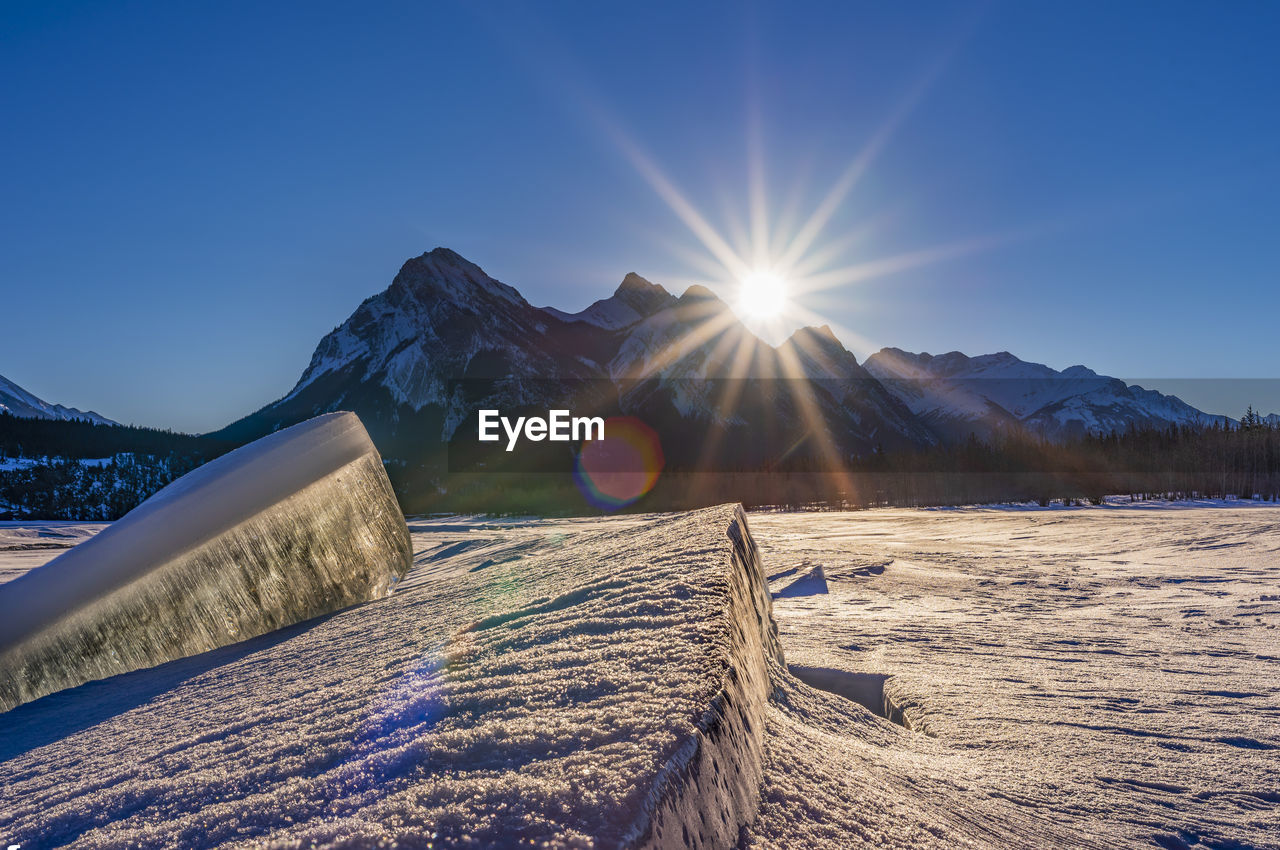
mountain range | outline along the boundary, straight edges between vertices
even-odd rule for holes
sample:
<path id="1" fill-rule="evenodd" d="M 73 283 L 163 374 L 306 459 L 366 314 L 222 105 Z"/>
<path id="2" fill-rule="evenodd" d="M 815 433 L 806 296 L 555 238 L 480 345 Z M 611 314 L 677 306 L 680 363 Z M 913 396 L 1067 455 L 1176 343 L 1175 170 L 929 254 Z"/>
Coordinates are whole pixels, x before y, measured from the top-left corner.
<path id="1" fill-rule="evenodd" d="M 111 425 L 118 424 L 92 411 L 84 411 L 47 402 L 0 375 L 0 413 L 7 413 L 19 417 L 52 420 L 79 420 L 98 424 Z"/>
<path id="2" fill-rule="evenodd" d="M 1098 374 L 1080 364 L 1061 371 L 1040 364 L 1023 361 L 1008 352 L 969 357 L 957 351 L 936 356 L 886 348 L 868 357 L 865 368 L 936 433 L 953 439 L 1015 427 L 1054 439 L 1124 430 L 1132 424 L 1139 427 L 1228 423 L 1228 417 L 1206 414 L 1177 398 Z"/>
<path id="3" fill-rule="evenodd" d="M 632 272 L 612 294 L 575 313 L 530 304 L 518 290 L 487 275 L 480 267 L 444 247 L 406 261 L 387 289 L 365 300 L 345 321 L 322 339 L 296 385 L 281 398 L 212 435 L 240 443 L 325 412 L 346 408 L 358 412 L 389 461 L 441 470 L 475 455 L 448 451 L 468 442 L 471 429 L 462 427 L 483 406 L 519 413 L 561 408 L 601 415 L 635 415 L 657 430 L 669 463 L 685 468 L 746 469 L 825 465 L 875 452 L 953 443 L 975 435 L 1028 434 L 1055 440 L 1131 427 L 1229 423 L 1229 418 L 1203 413 L 1180 399 L 1118 380 L 1079 365 L 1059 371 L 1003 352 L 971 357 L 956 351 L 938 355 L 884 348 L 860 363 L 827 326 L 801 328 L 776 347 L 755 336 L 709 288 L 693 285 L 678 296 Z M 116 424 L 94 412 L 51 404 L 0 376 L 0 411 L 24 417 Z"/>
<path id="4" fill-rule="evenodd" d="M 1060 371 L 1004 353 L 971 357 L 955 352 L 935 356 L 885 348 L 860 364 L 826 326 L 802 328 L 775 348 L 754 335 L 712 291 L 694 285 L 678 296 L 634 273 L 626 275 L 613 294 L 576 313 L 531 305 L 518 291 L 449 249 L 439 248 L 407 261 L 387 289 L 363 302 L 348 319 L 321 340 L 297 384 L 283 397 L 215 434 L 240 442 L 325 412 L 346 408 L 358 412 L 389 461 L 442 471 L 459 458 L 448 446 L 466 442 L 479 407 L 518 412 L 557 409 L 639 417 L 659 433 L 669 466 L 712 469 L 805 468 L 882 451 L 950 443 L 976 434 L 1029 433 L 1056 440 L 1091 431 L 1229 420 L 1200 412 L 1181 400 L 1076 366 Z"/>

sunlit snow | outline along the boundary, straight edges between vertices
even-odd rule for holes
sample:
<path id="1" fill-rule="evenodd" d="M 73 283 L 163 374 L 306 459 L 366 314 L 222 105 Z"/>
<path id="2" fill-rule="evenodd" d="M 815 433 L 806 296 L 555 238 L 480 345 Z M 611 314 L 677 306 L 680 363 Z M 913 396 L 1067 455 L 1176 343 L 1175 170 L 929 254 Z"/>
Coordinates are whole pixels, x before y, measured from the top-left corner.
<path id="1" fill-rule="evenodd" d="M 571 520 L 411 519 L 415 567 L 393 596 L 206 654 L 52 695 L 3 715 L 0 731 L 0 838 L 39 847 L 277 846 L 508 846 L 522 839 L 554 846 L 616 846 L 634 837 L 655 789 L 683 775 L 687 806 L 715 799 L 744 847 L 1276 847 L 1280 826 L 1280 510 L 1273 507 L 1114 505 L 1087 508 L 910 510 L 750 515 L 750 523 L 788 670 L 767 650 L 769 628 L 742 614 L 769 600 L 730 589 L 733 513 L 723 508 L 683 515 Z M 771 685 L 738 688 L 737 706 L 759 723 L 720 726 L 718 758 L 755 752 L 716 770 L 689 756 L 689 743 L 752 652 Z M 69 543 L 100 526 L 11 523 L 0 529 L 0 570 L 25 568 L 54 550 L 16 548 L 39 539 Z M 744 776 L 759 793 L 757 808 L 720 787 Z M 764 635 L 749 653 L 741 636 Z"/>

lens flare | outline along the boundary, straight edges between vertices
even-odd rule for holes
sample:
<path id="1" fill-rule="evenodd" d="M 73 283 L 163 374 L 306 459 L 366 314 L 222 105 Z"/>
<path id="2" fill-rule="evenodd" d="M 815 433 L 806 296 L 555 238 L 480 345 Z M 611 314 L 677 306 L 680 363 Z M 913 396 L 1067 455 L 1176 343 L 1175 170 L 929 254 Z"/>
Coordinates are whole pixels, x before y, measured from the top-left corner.
<path id="1" fill-rule="evenodd" d="M 575 481 L 586 498 L 595 506 L 613 511 L 630 504 L 652 490 L 664 465 L 664 457 L 657 432 L 635 417 L 611 417 L 605 421 L 604 440 L 585 441 L 575 463 Z"/>

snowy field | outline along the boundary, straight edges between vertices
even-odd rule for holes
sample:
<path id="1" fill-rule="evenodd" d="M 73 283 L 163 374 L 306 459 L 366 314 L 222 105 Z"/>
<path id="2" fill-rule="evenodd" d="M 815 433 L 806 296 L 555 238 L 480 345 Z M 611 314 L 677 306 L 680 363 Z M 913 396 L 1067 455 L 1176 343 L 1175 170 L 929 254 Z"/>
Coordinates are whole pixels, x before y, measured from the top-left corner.
<path id="1" fill-rule="evenodd" d="M 36 522 L 0 521 L 0 584 L 8 581 L 51 560 L 64 551 L 96 534 L 106 527 L 108 523 L 86 523 L 59 521 Z"/>
<path id="2" fill-rule="evenodd" d="M 1118 506 L 1043 510 L 961 509 L 750 515 L 788 664 L 821 690 L 769 664 L 772 697 L 762 703 L 760 808 L 739 835 L 741 845 L 761 847 L 1050 847 L 1277 848 L 1280 837 L 1280 508 Z M 662 780 L 725 681 L 724 666 L 741 647 L 720 636 L 726 609 L 719 581 L 731 513 L 721 509 L 694 514 L 583 520 L 410 519 L 416 565 L 393 596 L 231 647 L 53 695 L 4 715 L 0 727 L 0 841 L 34 847 L 391 846 L 510 846 L 512 835 L 555 846 L 615 846 L 632 834 L 621 828 Z M 45 562 L 101 525 L 0 524 L 0 580 Z"/>
<path id="3" fill-rule="evenodd" d="M 922 807 L 960 808 L 971 797 L 1010 802 L 1017 829 L 1037 829 L 1029 817 L 1064 826 L 1080 840 L 1093 836 L 1103 846 L 1239 848 L 1280 847 L 1280 508 L 1131 506 L 1070 509 L 879 510 L 839 514 L 754 514 L 751 526 L 770 574 L 797 569 L 772 583 L 776 592 L 816 565 L 823 565 L 829 593 L 779 597 L 773 607 L 789 662 L 886 675 L 885 694 L 911 727 L 923 769 L 894 766 L 894 780 L 942 780 L 935 803 L 915 785 L 901 796 Z M 804 732 L 825 763 L 819 780 L 807 786 L 787 778 L 786 766 L 802 757 L 788 735 L 776 736 L 777 781 L 767 780 L 763 833 L 785 839 L 778 825 L 815 798 L 853 820 L 864 816 L 848 798 L 868 792 L 864 781 L 848 781 L 845 798 L 828 784 L 837 775 L 857 776 L 861 739 L 850 747 Z M 1027 837 L 1028 845 L 1052 843 Z"/>

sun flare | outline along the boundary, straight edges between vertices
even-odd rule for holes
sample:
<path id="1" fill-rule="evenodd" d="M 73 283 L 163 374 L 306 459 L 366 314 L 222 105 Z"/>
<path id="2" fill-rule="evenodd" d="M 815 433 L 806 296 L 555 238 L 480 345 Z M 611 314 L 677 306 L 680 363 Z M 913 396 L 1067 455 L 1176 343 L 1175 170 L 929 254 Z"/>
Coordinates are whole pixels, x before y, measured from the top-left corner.
<path id="1" fill-rule="evenodd" d="M 766 270 L 755 270 L 741 280 L 738 298 L 738 304 L 742 312 L 748 317 L 756 319 L 765 319 L 776 318 L 785 311 L 787 304 L 787 288 L 785 279 L 774 272 Z"/>

